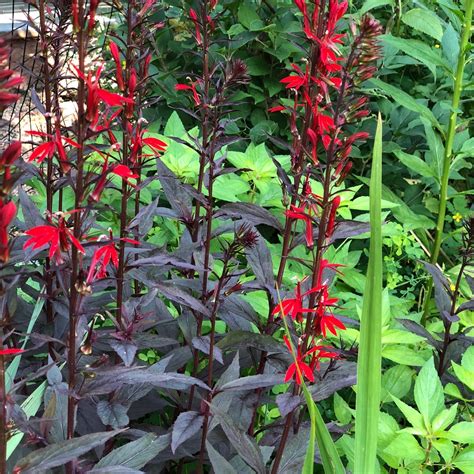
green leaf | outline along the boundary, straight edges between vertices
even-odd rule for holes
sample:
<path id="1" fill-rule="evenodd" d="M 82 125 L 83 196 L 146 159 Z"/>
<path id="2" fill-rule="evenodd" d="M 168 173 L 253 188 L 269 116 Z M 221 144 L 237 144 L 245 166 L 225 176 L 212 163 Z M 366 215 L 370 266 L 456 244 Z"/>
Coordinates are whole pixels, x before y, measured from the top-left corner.
<path id="1" fill-rule="evenodd" d="M 369 257 L 366 285 L 364 290 L 360 332 L 360 338 L 357 371 L 357 388 L 355 434 L 355 451 L 354 474 L 362 474 L 374 471 L 376 466 L 376 456 L 378 433 L 378 422 L 381 388 L 381 354 L 382 298 L 383 291 L 382 284 L 383 272 L 382 261 L 382 121 L 379 114 L 374 142 L 370 186 L 370 223 L 371 227 Z"/>
<path id="2" fill-rule="evenodd" d="M 446 72 L 450 73 L 451 69 L 449 65 L 442 57 L 438 50 L 431 47 L 421 41 L 410 39 L 405 39 L 388 35 L 383 35 L 382 39 L 384 43 L 398 49 L 407 55 L 412 57 L 426 66 L 436 78 L 436 66 L 443 68 Z"/>
<path id="3" fill-rule="evenodd" d="M 139 469 L 143 467 L 150 461 L 156 457 L 159 453 L 169 446 L 170 442 L 170 435 L 166 434 L 159 437 L 152 433 L 148 434 L 134 441 L 128 443 L 120 447 L 115 449 L 101 459 L 95 467 L 98 468 L 118 465 L 119 466 L 135 469 Z"/>
<path id="4" fill-rule="evenodd" d="M 444 439 L 434 439 L 432 442 L 434 447 L 438 450 L 445 461 L 449 461 L 451 460 L 454 453 L 454 445 L 450 440 Z"/>
<path id="5" fill-rule="evenodd" d="M 334 395 L 334 412 L 338 421 L 343 424 L 349 424 L 352 419 L 352 411 L 346 401 L 336 392 Z"/>
<path id="6" fill-rule="evenodd" d="M 415 29 L 432 37 L 438 41 L 441 41 L 443 34 L 443 30 L 440 18 L 433 12 L 429 10 L 419 8 L 415 8 L 405 13 L 401 16 L 402 21 L 407 25 Z"/>
<path id="7" fill-rule="evenodd" d="M 113 431 L 89 434 L 69 440 L 47 446 L 47 447 L 36 450 L 21 459 L 16 466 L 15 469 L 23 474 L 33 474 L 66 464 L 70 461 L 78 458 L 82 455 L 95 448 L 102 445 L 115 436 L 124 430 L 115 430 Z"/>
<path id="8" fill-rule="evenodd" d="M 397 365 L 390 368 L 382 375 L 382 386 L 381 403 L 392 401 L 390 394 L 400 399 L 407 395 L 411 388 L 414 371 L 408 367 L 403 365 Z"/>
<path id="9" fill-rule="evenodd" d="M 426 434 L 425 426 L 422 415 L 416 410 L 399 399 L 393 396 L 392 398 L 399 409 L 412 426 L 416 429 L 419 434 Z"/>
<path id="10" fill-rule="evenodd" d="M 443 388 L 435 367 L 433 358 L 430 358 L 424 365 L 420 371 L 415 383 L 414 392 L 414 396 L 416 404 L 425 421 L 425 424 L 428 428 L 437 414 L 439 414 L 444 408 L 444 399 Z"/>
<path id="11" fill-rule="evenodd" d="M 446 428 L 452 424 L 456 416 L 458 403 L 452 405 L 449 409 L 445 409 L 440 412 L 434 419 L 432 423 L 432 432 L 435 436 L 440 432 L 444 431 Z"/>
<path id="12" fill-rule="evenodd" d="M 420 175 L 424 177 L 431 178 L 438 176 L 430 167 L 427 163 L 426 163 L 420 158 L 414 155 L 408 154 L 401 150 L 397 150 L 393 152 L 399 160 L 407 167 L 411 170 Z"/>
<path id="13" fill-rule="evenodd" d="M 474 444 L 474 423 L 470 422 L 464 422 L 457 423 L 457 424 L 451 427 L 451 429 L 447 432 L 449 439 L 458 442 L 468 444 Z"/>
<path id="14" fill-rule="evenodd" d="M 382 6 L 388 5 L 393 6 L 394 2 L 394 0 L 366 0 L 362 6 L 359 11 L 359 15 L 361 16 L 373 9 L 378 8 Z"/>
<path id="15" fill-rule="evenodd" d="M 430 121 L 433 125 L 440 130 L 443 129 L 436 118 L 429 108 L 417 102 L 413 97 L 396 87 L 386 83 L 376 78 L 372 78 L 370 82 L 394 99 L 396 103 L 412 111 L 419 113 L 423 117 Z"/>
<path id="16" fill-rule="evenodd" d="M 406 433 L 401 433 L 384 449 L 384 453 L 389 454 L 398 458 L 402 458 L 405 462 L 405 465 L 415 461 L 421 462 L 425 458 L 425 454 L 423 449 L 422 449 L 413 435 Z"/>
<path id="17" fill-rule="evenodd" d="M 446 58 L 450 65 L 453 70 L 454 70 L 457 64 L 459 53 L 459 44 L 460 42 L 459 35 L 449 22 L 445 30 L 441 43 L 444 57 Z"/>
<path id="18" fill-rule="evenodd" d="M 258 22 L 262 23 L 260 18 L 256 12 L 255 8 L 252 8 L 249 3 L 245 2 L 241 2 L 238 11 L 238 21 L 248 29 L 252 30 L 252 24 L 256 24 Z"/>
<path id="19" fill-rule="evenodd" d="M 425 364 L 426 359 L 417 351 L 409 347 L 402 345 L 396 344 L 398 345 L 390 345 L 383 348 L 382 352 L 382 356 L 399 364 L 411 366 L 421 366 Z"/>
<path id="20" fill-rule="evenodd" d="M 456 456 L 453 462 L 454 466 L 458 468 L 465 474 L 470 474 L 474 473 L 474 446 L 462 450 L 460 454 Z"/>

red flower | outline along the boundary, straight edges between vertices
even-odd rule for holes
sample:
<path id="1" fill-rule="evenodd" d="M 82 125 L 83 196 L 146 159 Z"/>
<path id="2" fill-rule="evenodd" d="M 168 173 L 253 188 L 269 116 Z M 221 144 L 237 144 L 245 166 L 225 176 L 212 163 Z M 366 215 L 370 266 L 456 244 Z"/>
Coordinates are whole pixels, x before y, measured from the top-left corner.
<path id="1" fill-rule="evenodd" d="M 201 100 L 199 95 L 197 92 L 195 85 L 192 82 L 191 85 L 183 84 L 176 84 L 175 86 L 175 90 L 178 91 L 187 90 L 191 90 L 193 95 L 193 99 L 195 103 L 196 106 L 199 106 L 201 104 Z"/>
<path id="2" fill-rule="evenodd" d="M 51 225 L 43 225 L 35 227 L 26 231 L 25 234 L 30 236 L 23 246 L 23 249 L 30 247 L 37 249 L 49 244 L 50 248 L 49 253 L 49 258 L 55 260 L 59 265 L 64 261 L 60 252 L 68 252 L 71 247 L 71 243 L 79 252 L 85 254 L 84 249 L 71 230 L 67 226 L 64 217 L 59 217 L 57 226 Z"/>
<path id="3" fill-rule="evenodd" d="M 117 86 L 118 84 L 120 90 L 124 92 L 125 88 L 123 77 L 123 72 L 119 49 L 117 45 L 113 42 L 110 42 L 110 51 L 114 60 L 116 67 L 116 74 Z"/>
<path id="4" fill-rule="evenodd" d="M 333 200 L 331 204 L 331 208 L 329 214 L 328 222 L 326 232 L 326 238 L 330 238 L 333 234 L 335 225 L 335 219 L 338 207 L 339 207 L 341 200 L 340 196 L 336 196 Z"/>
<path id="5" fill-rule="evenodd" d="M 11 355 L 17 355 L 22 353 L 26 351 L 22 349 L 12 348 L 8 348 L 6 349 L 0 349 L 0 356 Z"/>
<path id="6" fill-rule="evenodd" d="M 327 330 L 335 336 L 337 336 L 337 328 L 344 330 L 346 329 L 345 325 L 341 321 L 331 314 L 325 313 L 317 317 L 316 323 L 318 332 L 327 338 Z"/>
<path id="7" fill-rule="evenodd" d="M 48 140 L 35 148 L 28 159 L 29 162 L 36 160 L 39 164 L 47 158 L 50 159 L 56 151 L 59 157 L 59 161 L 63 172 L 67 173 L 71 167 L 68 161 L 67 155 L 64 146 L 66 144 L 70 145 L 76 148 L 80 148 L 80 145 L 74 141 L 61 135 L 59 127 L 58 126 L 54 136 L 43 132 L 35 131 L 27 131 L 26 133 L 33 136 L 37 136 L 49 139 Z"/>
<path id="8" fill-rule="evenodd" d="M 112 234 L 111 236 L 111 240 L 105 245 L 99 248 L 94 252 L 87 278 L 87 285 L 99 279 L 105 278 L 107 275 L 107 266 L 111 263 L 114 268 L 118 268 L 119 260 L 118 251 L 116 247 L 116 243 L 112 240 Z M 124 238 L 120 240 L 136 245 L 141 243 L 132 239 Z"/>
<path id="9" fill-rule="evenodd" d="M 10 168 L 13 163 L 20 157 L 21 151 L 21 141 L 14 141 L 6 148 L 0 156 L 0 171 L 4 170 L 4 176 L 2 185 L 4 193 L 8 192 L 7 186 L 7 182 L 11 177 L 11 172 Z"/>
<path id="10" fill-rule="evenodd" d="M 201 32 L 200 31 L 200 26 L 196 12 L 192 7 L 189 12 L 190 17 L 194 24 L 195 28 L 195 35 L 197 44 L 200 45 L 202 44 Z"/>
<path id="11" fill-rule="evenodd" d="M 122 164 L 117 164 L 119 165 L 115 165 L 112 169 L 112 173 L 117 175 L 124 179 L 127 183 L 129 179 L 135 179 L 139 178 L 139 175 L 131 171 L 130 168 Z"/>
<path id="12" fill-rule="evenodd" d="M 275 315 L 280 313 L 284 317 L 288 315 L 299 322 L 303 321 L 301 315 L 306 312 L 315 312 L 316 310 L 303 307 L 303 298 L 308 295 L 318 290 L 314 288 L 308 291 L 303 294 L 301 292 L 301 284 L 302 283 L 298 282 L 294 291 L 296 297 L 282 300 L 274 309 L 271 314 Z"/>
<path id="13" fill-rule="evenodd" d="M 311 215 L 307 214 L 304 207 L 299 207 L 292 205 L 290 210 L 286 210 L 286 216 L 294 219 L 301 220 L 305 222 L 305 236 L 306 242 L 308 247 L 313 247 L 314 243 L 313 236 L 313 220 Z"/>
<path id="14" fill-rule="evenodd" d="M 286 372 L 284 382 L 288 382 L 294 378 L 295 378 L 297 384 L 301 385 L 302 381 L 302 377 L 307 379 L 311 382 L 315 381 L 314 373 L 311 367 L 304 361 L 306 357 L 316 350 L 318 349 L 314 348 L 304 354 L 301 353 L 301 347 L 299 344 L 295 356 L 296 361 L 291 364 Z M 290 352 L 291 354 L 292 352 L 291 344 L 286 335 L 283 337 L 285 344 Z"/>
<path id="15" fill-rule="evenodd" d="M 77 75 L 81 79 L 85 82 L 88 91 L 87 98 L 87 110 L 86 117 L 92 129 L 95 129 L 99 120 L 99 107 L 102 101 L 103 102 L 110 107 L 122 107 L 128 104 L 133 104 L 133 99 L 125 97 L 119 94 L 113 93 L 100 88 L 99 81 L 103 66 L 99 66 L 94 76 L 90 71 L 86 77 L 77 67 L 73 65 Z"/>
<path id="16" fill-rule="evenodd" d="M 15 203 L 12 201 L 10 201 L 5 205 L 1 199 L 0 201 L 0 262 L 5 263 L 9 260 L 9 243 L 8 228 L 11 222 L 15 216 L 17 209 Z"/>

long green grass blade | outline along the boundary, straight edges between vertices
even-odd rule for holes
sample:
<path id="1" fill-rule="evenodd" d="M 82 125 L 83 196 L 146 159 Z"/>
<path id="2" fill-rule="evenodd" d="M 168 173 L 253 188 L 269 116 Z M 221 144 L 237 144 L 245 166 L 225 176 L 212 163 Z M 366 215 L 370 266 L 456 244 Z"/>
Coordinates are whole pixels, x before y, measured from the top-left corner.
<path id="1" fill-rule="evenodd" d="M 366 283 L 364 291 L 360 331 L 360 340 L 357 371 L 357 389 L 355 435 L 355 451 L 354 474 L 373 474 L 376 470 L 376 457 L 378 433 L 378 418 L 380 403 L 381 377 L 381 332 L 382 310 L 382 229 L 381 206 L 382 176 L 382 121 L 379 114 L 374 144 L 370 186 L 370 222 L 371 226 L 369 263 Z"/>

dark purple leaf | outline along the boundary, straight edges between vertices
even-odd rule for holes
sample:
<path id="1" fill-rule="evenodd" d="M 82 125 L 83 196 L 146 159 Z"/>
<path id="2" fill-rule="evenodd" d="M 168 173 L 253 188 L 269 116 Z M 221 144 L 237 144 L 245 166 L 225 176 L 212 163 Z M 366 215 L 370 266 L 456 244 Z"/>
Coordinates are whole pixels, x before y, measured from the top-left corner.
<path id="1" fill-rule="evenodd" d="M 172 452 L 175 453 L 177 448 L 184 442 L 196 434 L 202 427 L 204 416 L 194 411 L 189 411 L 180 414 L 173 425 L 171 447 Z"/>
<path id="2" fill-rule="evenodd" d="M 208 355 L 210 354 L 210 340 L 209 336 L 200 336 L 192 338 L 192 343 L 193 347 Z M 223 357 L 221 349 L 214 344 L 213 351 L 213 355 L 214 359 L 218 361 L 219 363 L 223 364 Z"/>
<path id="3" fill-rule="evenodd" d="M 146 235 L 153 226 L 153 219 L 156 213 L 156 210 L 158 206 L 159 198 L 158 196 L 156 199 L 146 206 L 142 207 L 129 224 L 128 229 L 139 228 L 139 235 L 142 236 Z"/>
<path id="4" fill-rule="evenodd" d="M 127 415 L 127 408 L 123 405 L 105 400 L 101 400 L 97 405 L 97 413 L 100 419 L 104 425 L 109 426 L 116 429 L 127 426 L 129 422 L 129 419 Z"/>
<path id="5" fill-rule="evenodd" d="M 168 434 L 157 437 L 154 433 L 148 433 L 140 438 L 113 450 L 99 461 L 92 472 L 96 472 L 96 469 L 105 468 L 109 466 L 119 466 L 130 469 L 134 472 L 134 470 L 140 469 L 145 466 L 148 462 L 152 460 L 161 452 L 169 446 L 170 440 L 170 435 Z"/>
<path id="6" fill-rule="evenodd" d="M 328 398 L 336 392 L 344 388 L 352 386 L 356 384 L 356 374 L 357 370 L 356 363 L 352 362 L 344 361 L 339 363 L 336 369 L 329 372 L 322 380 L 318 381 L 313 385 L 309 389 L 312 394 L 313 398 L 316 402 Z M 322 368 L 320 373 L 324 373 Z"/>
<path id="7" fill-rule="evenodd" d="M 261 388 L 278 385 L 283 383 L 283 374 L 272 375 L 274 374 L 261 374 L 259 375 L 254 375 L 250 376 L 242 377 L 238 379 L 228 382 L 220 387 L 220 390 L 224 391 L 237 390 L 253 390 L 259 388 Z"/>
<path id="8" fill-rule="evenodd" d="M 138 348 L 133 342 L 129 341 L 125 341 L 114 339 L 110 339 L 110 345 L 123 361 L 126 366 L 129 367 L 131 366 L 135 358 L 136 353 Z"/>
<path id="9" fill-rule="evenodd" d="M 155 283 L 154 286 L 164 296 L 170 300 L 176 303 L 181 304 L 194 310 L 197 311 L 205 316 L 210 317 L 210 313 L 209 309 L 204 306 L 200 301 L 184 291 L 174 286 L 162 283 Z"/>
<path id="10" fill-rule="evenodd" d="M 451 307 L 451 300 L 450 296 L 448 292 L 449 286 L 449 282 L 438 267 L 427 262 L 422 262 L 426 269 L 432 276 L 435 289 L 435 302 L 438 310 L 441 315 L 445 311 L 449 312 Z"/>
<path id="11" fill-rule="evenodd" d="M 47 447 L 35 450 L 20 460 L 15 467 L 16 471 L 22 474 L 36 474 L 58 466 L 64 465 L 70 461 L 78 458 L 89 451 L 97 447 L 102 445 L 115 436 L 124 430 L 115 430 L 111 431 L 89 434 L 69 440 L 47 446 Z"/>
<path id="12" fill-rule="evenodd" d="M 292 395 L 289 391 L 285 393 L 281 394 L 276 397 L 276 402 L 282 417 L 285 417 L 294 410 L 301 404 L 301 397 L 296 395 Z"/>
<path id="13" fill-rule="evenodd" d="M 211 404 L 210 409 L 218 421 L 232 445 L 244 461 L 259 474 L 265 474 L 266 472 L 265 465 L 259 448 L 255 440 L 247 435 L 243 430 L 239 429 L 230 416 L 223 412 L 213 405 Z"/>
<path id="14" fill-rule="evenodd" d="M 345 239 L 357 236 L 365 233 L 370 232 L 370 224 L 366 222 L 354 221 L 339 221 L 336 226 L 332 239 L 333 241 L 336 240 Z"/>
<path id="15" fill-rule="evenodd" d="M 256 245 L 246 251 L 247 260 L 252 269 L 257 281 L 262 287 L 272 291 L 275 287 L 275 283 L 273 271 L 273 265 L 271 255 L 265 240 L 260 235 Z"/>
<path id="16" fill-rule="evenodd" d="M 459 313 L 466 310 L 470 311 L 474 310 L 474 299 L 472 299 L 461 304 L 457 310 L 456 313 Z"/>
<path id="17" fill-rule="evenodd" d="M 216 212 L 215 217 L 226 216 L 230 218 L 237 218 L 244 219 L 254 226 L 264 224 L 272 227 L 280 231 L 283 229 L 277 218 L 271 214 L 268 210 L 260 206 L 250 203 L 230 203 L 222 206 L 219 211 Z"/>
<path id="18" fill-rule="evenodd" d="M 234 468 L 212 445 L 209 441 L 206 441 L 206 449 L 213 469 L 216 474 L 238 474 Z"/>
<path id="19" fill-rule="evenodd" d="M 239 348 L 247 349 L 251 347 L 267 352 L 282 353 L 287 353 L 287 351 L 283 345 L 272 337 L 268 335 L 244 331 L 232 331 L 216 344 L 224 351 L 232 349 L 241 349 Z"/>
<path id="20" fill-rule="evenodd" d="M 397 319 L 406 329 L 426 339 L 429 343 L 431 345 L 436 348 L 440 347 L 440 341 L 438 341 L 422 326 L 416 322 L 408 319 Z"/>

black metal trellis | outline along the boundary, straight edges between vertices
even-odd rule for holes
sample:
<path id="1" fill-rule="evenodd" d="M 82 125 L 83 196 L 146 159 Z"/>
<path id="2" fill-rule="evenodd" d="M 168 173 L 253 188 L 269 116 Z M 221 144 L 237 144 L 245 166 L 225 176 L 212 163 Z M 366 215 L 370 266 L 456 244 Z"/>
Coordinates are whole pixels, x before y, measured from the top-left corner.
<path id="1" fill-rule="evenodd" d="M 31 97 L 31 91 L 41 89 L 40 78 L 31 73 L 31 71 L 38 71 L 41 66 L 41 59 L 39 55 L 39 43 L 37 34 L 29 24 L 28 17 L 35 17 L 36 9 L 28 3 L 22 0 L 0 0 L 0 34 L 15 50 L 15 64 L 12 63 L 13 55 L 10 56 L 9 67 L 19 71 L 24 77 L 26 82 L 22 89 L 22 96 L 17 102 L 4 111 L 0 119 L 0 144 L 7 143 L 12 140 L 21 137 L 22 131 L 32 129 L 32 117 L 36 109 Z M 113 3 L 103 3 L 99 8 L 99 12 L 102 17 L 108 17 L 105 33 L 107 35 L 116 10 Z M 66 58 L 70 58 L 72 51 L 65 51 Z M 68 0 L 56 0 L 60 2 Z M 47 2 L 53 4 L 58 2 Z M 20 48 L 17 46 L 21 42 Z"/>

